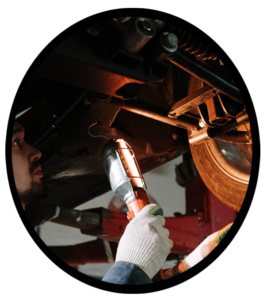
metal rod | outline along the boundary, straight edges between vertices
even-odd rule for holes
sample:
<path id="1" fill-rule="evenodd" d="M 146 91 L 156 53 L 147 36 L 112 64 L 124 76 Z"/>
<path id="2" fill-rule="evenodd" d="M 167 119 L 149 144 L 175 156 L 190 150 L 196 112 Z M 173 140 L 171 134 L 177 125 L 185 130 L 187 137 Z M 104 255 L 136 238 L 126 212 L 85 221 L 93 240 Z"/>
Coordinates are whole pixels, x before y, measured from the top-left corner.
<path id="1" fill-rule="evenodd" d="M 247 111 L 243 111 L 236 116 L 236 120 L 238 124 L 241 124 L 249 122 L 249 117 Z"/>
<path id="2" fill-rule="evenodd" d="M 242 104 L 244 104 L 241 94 L 238 88 L 232 83 L 227 79 L 213 70 L 209 67 L 203 64 L 196 60 L 191 59 L 180 50 L 179 49 L 174 57 L 167 59 L 172 63 L 177 66 L 196 77 L 203 81 L 209 85 L 217 89 L 224 94 L 234 100 Z"/>
<path id="3" fill-rule="evenodd" d="M 231 131 L 227 133 L 223 133 L 215 129 L 211 128 L 204 128 L 196 132 L 191 132 L 190 136 L 189 137 L 189 143 L 192 144 L 199 144 L 211 139 L 215 139 L 229 143 L 240 144 L 251 144 L 251 141 L 249 135 L 245 132 L 235 131 Z"/>
<path id="4" fill-rule="evenodd" d="M 198 120 L 196 120 L 186 116 L 181 116 L 177 119 L 173 119 L 168 117 L 168 111 L 154 106 L 152 106 L 142 102 L 134 100 L 129 100 L 125 101 L 113 98 L 109 103 L 109 104 L 118 106 L 121 109 L 135 113 L 155 120 L 178 127 L 186 129 L 192 131 L 196 131 L 198 127 Z"/>
<path id="5" fill-rule="evenodd" d="M 248 136 L 247 132 L 231 131 L 229 133 L 225 134 L 219 133 L 221 132 L 216 132 L 214 138 L 215 139 L 229 143 L 240 144 L 250 144 L 252 143 Z"/>

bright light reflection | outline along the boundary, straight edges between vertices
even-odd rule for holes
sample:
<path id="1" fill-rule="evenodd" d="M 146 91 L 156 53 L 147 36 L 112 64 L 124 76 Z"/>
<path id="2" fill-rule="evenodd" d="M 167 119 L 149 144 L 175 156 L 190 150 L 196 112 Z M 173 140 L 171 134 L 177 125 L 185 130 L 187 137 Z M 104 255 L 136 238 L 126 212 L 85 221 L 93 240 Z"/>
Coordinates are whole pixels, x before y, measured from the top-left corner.
<path id="1" fill-rule="evenodd" d="M 137 187 L 142 188 L 144 187 L 144 181 L 138 165 L 137 161 L 131 148 L 128 143 L 127 143 L 122 139 L 118 139 L 117 141 L 119 145 L 118 150 L 120 154 L 123 163 L 129 177 L 130 177 L 133 187 Z"/>

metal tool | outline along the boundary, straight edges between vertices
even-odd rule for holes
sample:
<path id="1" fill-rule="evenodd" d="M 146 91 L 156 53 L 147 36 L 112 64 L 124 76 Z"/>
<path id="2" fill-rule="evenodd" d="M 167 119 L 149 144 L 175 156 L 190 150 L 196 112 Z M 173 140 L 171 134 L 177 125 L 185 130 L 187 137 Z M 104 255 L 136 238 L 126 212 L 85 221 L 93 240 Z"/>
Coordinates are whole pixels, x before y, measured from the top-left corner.
<path id="1" fill-rule="evenodd" d="M 126 203 L 129 210 L 127 213 L 127 215 L 130 222 L 142 209 L 144 207 L 149 204 L 149 200 L 145 191 L 143 187 L 146 187 L 145 182 L 139 167 L 133 151 L 129 144 L 122 139 L 118 139 L 117 141 L 111 140 L 107 143 L 105 145 L 102 151 L 102 155 L 104 168 L 108 177 L 111 187 L 115 195 L 120 198 Z M 162 210 L 161 212 L 157 212 L 157 214 L 163 214 Z"/>
<path id="2" fill-rule="evenodd" d="M 116 142 L 112 140 L 105 145 L 102 151 L 103 164 L 112 189 L 116 196 L 124 200 L 128 208 L 127 217 L 130 222 L 145 206 L 150 204 L 145 190 L 143 189 L 146 185 L 133 151 L 129 144 L 122 139 L 118 139 Z M 163 215 L 163 211 L 160 207 L 153 215 Z M 159 269 L 159 277 L 163 279 L 163 269 Z"/>

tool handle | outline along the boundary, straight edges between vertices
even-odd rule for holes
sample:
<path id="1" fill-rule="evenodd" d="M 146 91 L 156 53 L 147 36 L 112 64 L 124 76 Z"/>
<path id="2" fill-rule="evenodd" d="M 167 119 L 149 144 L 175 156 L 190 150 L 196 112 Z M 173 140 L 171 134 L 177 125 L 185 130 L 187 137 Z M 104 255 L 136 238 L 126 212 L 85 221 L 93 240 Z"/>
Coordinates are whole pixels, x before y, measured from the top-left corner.
<path id="1" fill-rule="evenodd" d="M 146 192 L 141 188 L 134 190 L 134 191 L 136 198 L 129 202 L 127 205 L 129 211 L 127 212 L 128 220 L 131 221 L 145 206 L 150 204 Z M 162 208 L 158 208 L 153 214 L 154 215 L 162 215 L 163 217 L 163 212 Z M 164 277 L 163 269 L 161 268 L 158 273 L 159 274 L 159 278 L 163 281 Z"/>
<path id="2" fill-rule="evenodd" d="M 131 201 L 127 204 L 128 210 L 127 215 L 130 222 L 145 206 L 146 206 L 150 204 L 146 192 L 141 188 L 139 189 L 135 189 L 134 191 L 136 198 Z"/>
<path id="3" fill-rule="evenodd" d="M 142 188 L 134 190 L 136 197 L 136 198 L 131 201 L 127 204 L 128 210 L 127 215 L 130 222 L 145 206 L 150 204 L 146 193 Z M 163 212 L 162 208 L 158 208 L 153 214 L 154 215 L 162 215 L 163 217 Z"/>

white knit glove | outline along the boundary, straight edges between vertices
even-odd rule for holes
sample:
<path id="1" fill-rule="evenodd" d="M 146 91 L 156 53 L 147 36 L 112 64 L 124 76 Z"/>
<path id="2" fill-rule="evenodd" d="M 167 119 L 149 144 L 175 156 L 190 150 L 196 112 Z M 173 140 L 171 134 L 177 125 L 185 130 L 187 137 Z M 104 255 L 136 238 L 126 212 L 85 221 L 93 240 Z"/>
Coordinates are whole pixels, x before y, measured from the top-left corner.
<path id="1" fill-rule="evenodd" d="M 160 215 L 155 216 L 152 214 L 161 208 L 155 204 L 151 204 L 144 207 L 138 215 L 128 224 L 124 233 L 120 240 L 117 251 L 116 261 L 123 261 L 132 263 L 136 265 L 140 268 L 152 279 L 156 273 L 160 270 L 166 260 L 167 256 L 170 252 L 170 250 L 173 246 L 173 242 L 169 239 L 169 231 L 162 227 L 165 225 L 165 221 L 164 217 Z"/>
<path id="2" fill-rule="evenodd" d="M 198 263 L 210 253 L 211 253 L 224 237 L 231 227 L 233 223 L 231 223 L 219 231 L 214 233 L 209 236 L 192 252 L 181 262 L 178 268 L 181 273 L 189 269 L 194 266 Z"/>

